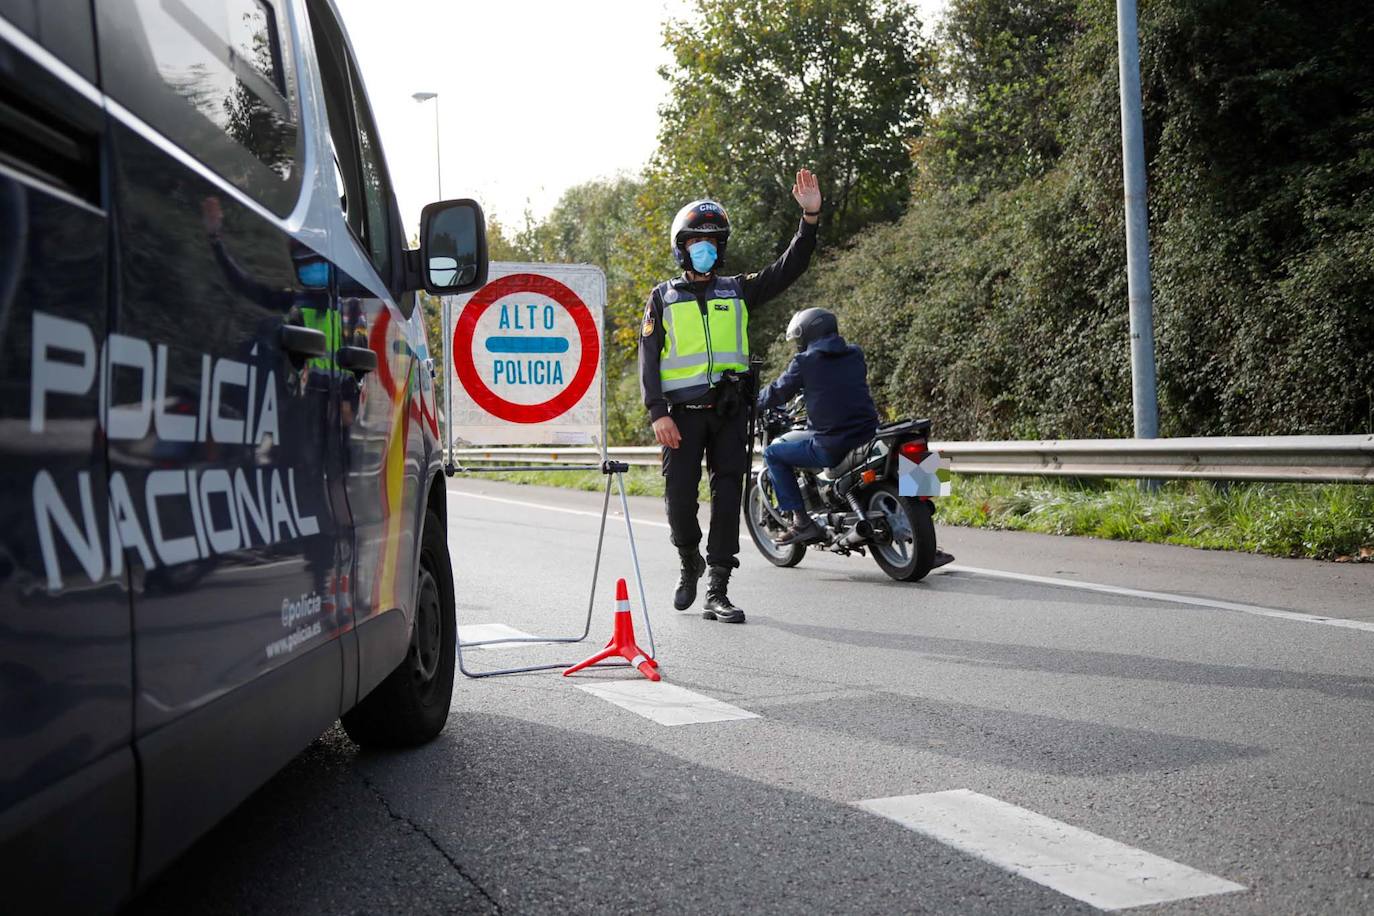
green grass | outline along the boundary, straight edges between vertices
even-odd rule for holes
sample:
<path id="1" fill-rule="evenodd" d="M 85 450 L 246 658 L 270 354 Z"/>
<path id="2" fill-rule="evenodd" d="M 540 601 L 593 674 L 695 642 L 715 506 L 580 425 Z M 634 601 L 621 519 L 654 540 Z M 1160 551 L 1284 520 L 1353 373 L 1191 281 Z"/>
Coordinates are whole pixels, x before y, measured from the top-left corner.
<path id="1" fill-rule="evenodd" d="M 1144 492 L 1135 481 L 1060 481 L 1032 478 L 956 477 L 952 497 L 942 500 L 937 518 L 945 524 L 1172 544 L 1283 556 L 1331 560 L 1374 557 L 1374 487 L 1358 485 L 1269 484 L 1218 484 L 1206 481 L 1170 481 L 1153 492 Z"/>
<path id="2" fill-rule="evenodd" d="M 1164 482 L 1155 492 L 1145 492 L 1133 481 L 1064 481 L 1042 478 L 954 477 L 953 496 L 940 500 L 936 519 L 943 524 L 1158 543 L 1327 560 L 1374 558 L 1374 486 L 1291 484 L 1220 484 L 1204 481 Z M 471 477 L 602 492 L 606 483 L 600 472 L 549 472 L 480 474 Z M 635 467 L 625 477 L 628 495 L 662 497 L 664 481 L 657 469 Z M 704 478 L 700 499 L 710 500 Z"/>
<path id="3" fill-rule="evenodd" d="M 473 479 L 486 479 L 527 485 L 552 486 L 603 493 L 605 488 L 605 477 L 598 471 L 561 471 L 550 470 L 529 472 L 495 472 L 466 475 Z M 661 472 L 656 468 L 634 466 L 624 477 L 627 496 L 639 496 L 662 497 L 664 493 L 664 482 Z M 705 471 L 699 492 L 701 501 L 709 501 L 709 492 Z"/>

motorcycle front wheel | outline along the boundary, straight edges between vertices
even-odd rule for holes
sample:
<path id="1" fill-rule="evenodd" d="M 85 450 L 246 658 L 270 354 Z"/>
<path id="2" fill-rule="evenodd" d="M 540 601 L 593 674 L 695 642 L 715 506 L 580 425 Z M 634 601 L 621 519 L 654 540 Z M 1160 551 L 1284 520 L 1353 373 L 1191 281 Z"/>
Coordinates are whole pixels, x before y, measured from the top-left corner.
<path id="1" fill-rule="evenodd" d="M 870 491 L 867 498 L 867 507 L 870 512 L 877 511 L 883 515 L 892 538 L 872 544 L 873 559 L 887 575 L 896 581 L 918 581 L 928 574 L 934 562 L 936 538 L 930 509 L 917 498 L 900 496 L 896 485 L 882 484 Z"/>
<path id="2" fill-rule="evenodd" d="M 745 523 L 751 538 L 762 555 L 773 565 L 784 568 L 794 567 L 801 562 L 806 552 L 806 545 L 792 545 L 780 546 L 774 542 L 773 536 L 782 534 L 782 530 L 770 516 L 765 500 L 776 510 L 776 502 L 771 486 L 765 479 L 761 486 L 760 475 L 751 474 L 748 489 L 744 502 Z"/>

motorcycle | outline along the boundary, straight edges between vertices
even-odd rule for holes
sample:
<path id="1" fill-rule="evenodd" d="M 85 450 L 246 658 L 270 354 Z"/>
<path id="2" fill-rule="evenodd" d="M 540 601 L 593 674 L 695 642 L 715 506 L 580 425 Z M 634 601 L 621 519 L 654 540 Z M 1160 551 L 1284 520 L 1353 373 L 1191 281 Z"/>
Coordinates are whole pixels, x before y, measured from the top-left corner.
<path id="1" fill-rule="evenodd" d="M 805 510 L 822 530 L 822 539 L 805 544 L 778 545 L 775 540 L 793 524 L 788 514 L 779 509 L 766 466 L 757 473 L 751 471 L 744 506 L 747 531 L 761 553 L 775 566 L 787 568 L 799 565 L 809 547 L 841 555 L 870 553 L 879 567 L 893 580 L 913 582 L 924 578 L 933 566 L 936 550 L 932 495 L 906 495 L 940 487 L 933 475 L 915 471 L 914 465 L 932 466 L 931 457 L 939 458 L 928 446 L 930 419 L 909 419 L 880 426 L 870 441 L 848 453 L 836 466 L 826 469 L 797 469 Z M 766 411 L 751 430 L 751 449 L 756 440 L 760 448 L 779 438 L 798 437 L 806 427 L 799 400 L 787 407 Z M 902 482 L 903 473 L 912 479 Z"/>

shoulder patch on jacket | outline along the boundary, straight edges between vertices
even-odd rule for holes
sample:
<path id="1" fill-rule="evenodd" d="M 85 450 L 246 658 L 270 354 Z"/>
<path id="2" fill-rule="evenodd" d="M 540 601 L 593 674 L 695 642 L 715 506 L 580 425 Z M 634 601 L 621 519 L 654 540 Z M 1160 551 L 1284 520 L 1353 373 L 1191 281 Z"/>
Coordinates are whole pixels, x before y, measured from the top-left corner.
<path id="1" fill-rule="evenodd" d="M 655 321 L 652 307 L 646 309 L 641 330 L 641 336 L 647 338 L 653 335 L 655 328 Z"/>

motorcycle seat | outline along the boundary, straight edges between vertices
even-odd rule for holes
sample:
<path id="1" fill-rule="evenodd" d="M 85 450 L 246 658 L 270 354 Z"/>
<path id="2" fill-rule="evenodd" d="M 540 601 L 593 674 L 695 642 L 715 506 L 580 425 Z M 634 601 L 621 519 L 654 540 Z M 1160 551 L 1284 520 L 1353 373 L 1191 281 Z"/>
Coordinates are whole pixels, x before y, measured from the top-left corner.
<path id="1" fill-rule="evenodd" d="M 929 433 L 933 422 L 928 419 L 923 418 L 919 419 L 908 419 L 880 425 L 875 436 L 881 440 L 891 439 L 899 435 Z"/>
<path id="2" fill-rule="evenodd" d="M 832 480 L 844 475 L 861 463 L 868 457 L 871 443 L 866 443 L 847 453 L 839 463 L 825 471 L 824 476 Z"/>

